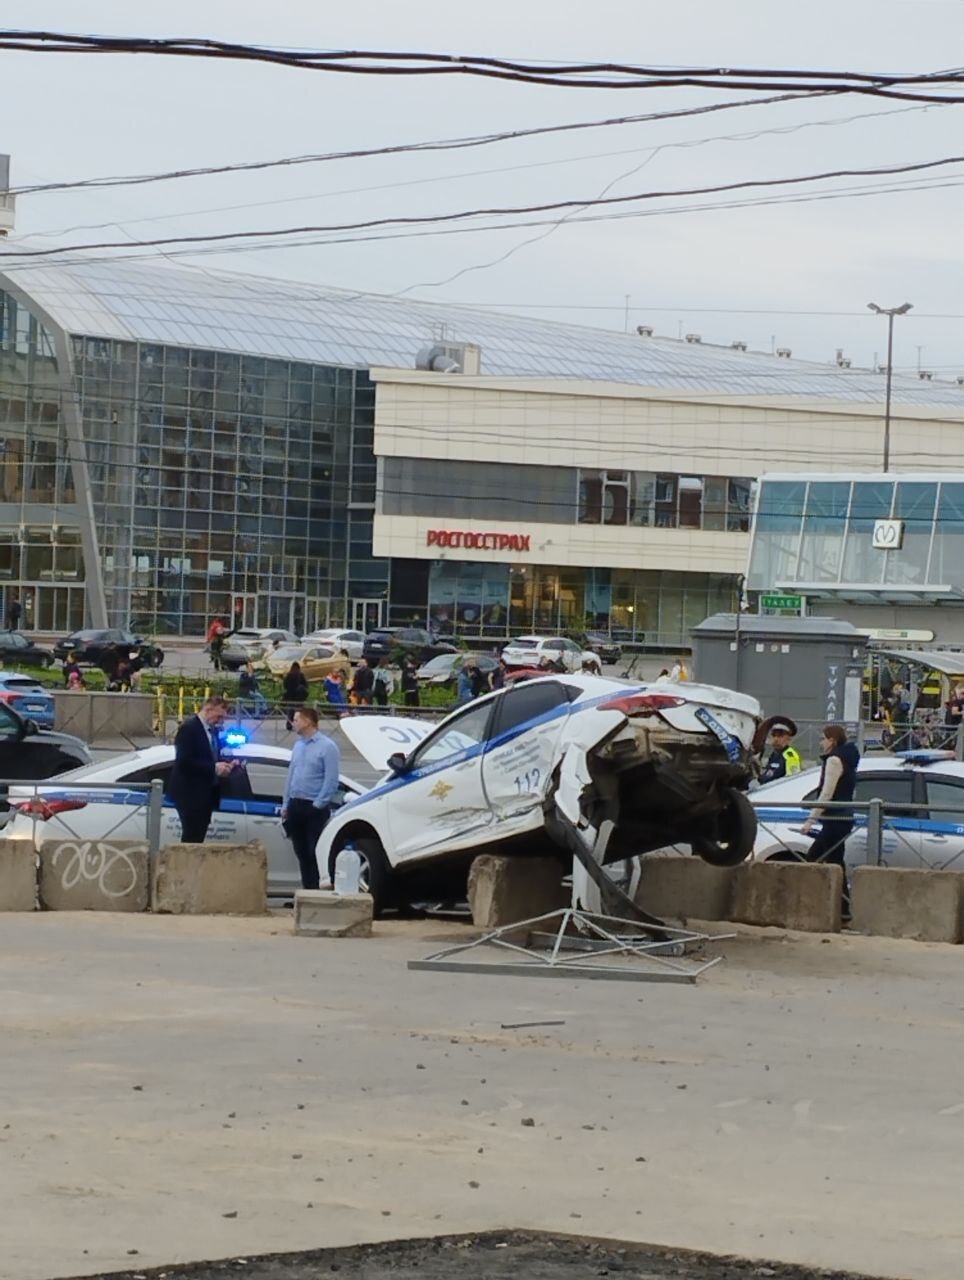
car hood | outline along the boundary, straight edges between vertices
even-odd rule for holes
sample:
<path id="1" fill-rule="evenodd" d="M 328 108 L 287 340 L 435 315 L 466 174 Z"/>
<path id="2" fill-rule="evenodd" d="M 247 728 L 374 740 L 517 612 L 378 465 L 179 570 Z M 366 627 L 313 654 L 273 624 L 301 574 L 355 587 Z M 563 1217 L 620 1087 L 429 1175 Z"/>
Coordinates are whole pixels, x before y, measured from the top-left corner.
<path id="1" fill-rule="evenodd" d="M 435 728 L 434 723 L 404 717 L 356 715 L 345 717 L 339 721 L 339 727 L 359 754 L 374 768 L 380 771 L 387 771 L 389 756 L 399 752 L 407 754 Z"/>

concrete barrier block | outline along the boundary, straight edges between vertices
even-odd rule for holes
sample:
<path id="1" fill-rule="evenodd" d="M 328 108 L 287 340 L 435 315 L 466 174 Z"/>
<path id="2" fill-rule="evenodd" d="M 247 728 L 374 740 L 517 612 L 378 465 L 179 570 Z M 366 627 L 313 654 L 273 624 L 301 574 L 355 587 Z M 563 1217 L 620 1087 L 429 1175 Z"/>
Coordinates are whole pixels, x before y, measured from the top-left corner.
<path id="1" fill-rule="evenodd" d="M 265 914 L 267 910 L 267 861 L 264 846 L 256 841 L 248 844 L 215 843 L 167 845 L 161 849 L 155 865 L 152 887 L 152 907 L 155 912 L 177 914 L 213 914 L 252 915 Z"/>
<path id="2" fill-rule="evenodd" d="M 901 868 L 861 867 L 854 870 L 851 883 L 852 927 L 861 932 L 881 936 L 939 942 L 958 943 L 962 941 L 962 908 L 964 904 L 964 872 Z"/>
<path id="3" fill-rule="evenodd" d="M 562 865 L 557 859 L 538 857 L 512 857 L 484 854 L 476 857 L 471 865 L 468 881 L 468 898 L 474 925 L 480 929 L 492 930 L 554 911 L 569 905 L 569 896 L 562 887 Z"/>
<path id="4" fill-rule="evenodd" d="M 368 937 L 372 936 L 373 901 L 370 895 L 361 893 L 340 895 L 330 891 L 302 889 L 296 892 L 294 902 L 294 931 L 296 935 L 316 937 Z"/>
<path id="5" fill-rule="evenodd" d="M 713 867 L 697 856 L 683 854 L 644 856 L 640 859 L 640 876 L 635 898 L 638 905 L 652 914 L 685 920 L 692 919 L 712 921 L 729 919 L 735 878 L 737 868 Z"/>
<path id="6" fill-rule="evenodd" d="M 138 912 L 148 910 L 150 884 L 148 849 L 145 841 L 119 839 L 99 841 L 59 838 L 43 841 L 39 851 L 39 896 L 41 908 L 48 910 L 84 910 Z"/>
<path id="7" fill-rule="evenodd" d="M 771 862 L 749 862 L 736 867 L 730 916 L 734 921 L 763 926 L 777 926 L 794 930 L 820 932 L 838 932 L 841 926 L 842 869 L 836 865 Z"/>
<path id="8" fill-rule="evenodd" d="M 0 839 L 0 912 L 13 911 L 34 911 L 37 905 L 37 856 L 32 842 L 12 839 Z"/>

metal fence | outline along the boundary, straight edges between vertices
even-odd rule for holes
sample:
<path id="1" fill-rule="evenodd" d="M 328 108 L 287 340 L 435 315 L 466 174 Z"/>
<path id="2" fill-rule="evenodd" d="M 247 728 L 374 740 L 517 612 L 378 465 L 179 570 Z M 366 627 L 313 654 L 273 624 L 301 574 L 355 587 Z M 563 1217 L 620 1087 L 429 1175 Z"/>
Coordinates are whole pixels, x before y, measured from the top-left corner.
<path id="1" fill-rule="evenodd" d="M 154 859 L 159 852 L 162 832 L 163 784 L 158 778 L 149 783 L 132 783 L 60 780 L 55 777 L 37 781 L 18 779 L 0 779 L 0 793 L 7 808 L 1 815 L 0 837 L 6 835 L 13 820 L 31 820 L 34 846 L 38 845 L 45 835 L 44 824 L 56 817 L 58 838 L 65 832 L 76 841 L 145 840 L 150 858 Z M 96 803 L 109 793 L 111 805 L 117 808 L 117 816 L 94 836 L 78 829 L 70 814 L 78 810 L 72 806 L 76 801 Z"/>

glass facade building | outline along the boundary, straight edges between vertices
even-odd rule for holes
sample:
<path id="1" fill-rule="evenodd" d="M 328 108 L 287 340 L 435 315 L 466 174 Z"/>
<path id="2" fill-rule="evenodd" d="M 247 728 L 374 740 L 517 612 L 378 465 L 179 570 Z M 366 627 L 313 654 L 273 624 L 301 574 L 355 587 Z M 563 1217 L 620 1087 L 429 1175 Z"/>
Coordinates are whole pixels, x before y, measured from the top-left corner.
<path id="1" fill-rule="evenodd" d="M 867 604 L 880 602 L 945 603 L 964 602 L 964 475 L 915 473 L 896 476 L 879 474 L 767 476 L 761 481 L 752 538 L 748 586 L 752 590 L 788 589 L 816 597 L 830 596 Z M 886 530 L 879 527 L 880 521 L 891 522 Z"/>
<path id="2" fill-rule="evenodd" d="M 431 342 L 479 344 L 485 376 L 616 383 L 700 399 L 774 396 L 868 404 L 880 400 L 882 381 L 871 373 L 776 359 L 763 354 L 624 334 L 461 307 L 128 259 L 29 261 L 30 241 L 8 240 L 0 251 L 0 600 L 22 599 L 24 629 L 62 633 L 82 625 L 128 625 L 160 633 L 203 634 L 212 615 L 241 616 L 247 625 L 277 625 L 300 632 L 322 625 L 368 626 L 447 614 L 465 634 L 596 624 L 624 636 L 676 645 L 700 617 L 731 604 L 737 576 L 679 570 L 461 564 L 373 555 L 376 496 L 387 513 L 517 520 L 522 509 L 539 523 L 633 526 L 740 533 L 748 528 L 754 481 L 749 477 L 532 465 L 516 469 L 500 464 L 495 441 L 492 462 L 387 457 L 375 466 L 373 367 L 413 369 L 418 350 Z M 889 502 L 870 488 L 851 493 L 828 481 L 824 489 L 776 491 L 761 504 L 758 575 L 831 578 L 866 552 L 828 532 L 845 506 L 854 529 Z M 954 485 L 919 489 L 903 482 L 893 489 L 889 508 L 907 522 L 906 552 L 880 574 L 947 578 L 959 531 Z M 895 378 L 895 403 L 964 406 L 964 389 Z M 928 540 L 924 525 L 932 517 L 948 540 Z"/>

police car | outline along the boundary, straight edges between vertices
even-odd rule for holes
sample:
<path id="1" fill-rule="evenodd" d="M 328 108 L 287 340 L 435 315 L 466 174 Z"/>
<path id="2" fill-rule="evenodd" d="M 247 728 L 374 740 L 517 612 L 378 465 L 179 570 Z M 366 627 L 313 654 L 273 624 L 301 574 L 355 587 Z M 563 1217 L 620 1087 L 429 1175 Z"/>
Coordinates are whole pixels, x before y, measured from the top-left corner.
<path id="1" fill-rule="evenodd" d="M 859 763 L 854 802 L 883 801 L 882 865 L 897 867 L 964 870 L 964 763 L 953 759 L 953 753 L 924 750 L 892 755 L 864 756 Z M 766 785 L 749 794 L 759 825 L 753 855 L 756 860 L 783 860 L 804 855 L 811 845 L 812 835 L 803 835 L 799 828 L 808 817 L 819 790 L 820 770 L 816 767 Z M 856 812 L 853 834 L 846 840 L 845 861 L 850 867 L 867 863 L 867 813 Z M 908 805 L 926 805 L 927 809 L 909 809 Z"/>
<path id="2" fill-rule="evenodd" d="M 10 810 L 2 837 L 40 842 L 59 838 L 89 840 L 147 838 L 146 795 L 144 789 L 132 789 L 133 784 L 147 785 L 157 778 L 165 784 L 174 764 L 174 745 L 161 745 L 131 752 L 60 775 L 54 783 L 38 788 L 10 786 Z M 208 841 L 245 842 L 259 840 L 267 851 L 268 889 L 271 896 L 288 896 L 301 886 L 297 860 L 281 826 L 280 811 L 290 754 L 289 749 L 245 742 L 242 734 L 226 729 L 221 757 L 238 759 L 244 766 L 222 781 L 220 802 L 207 833 Z M 161 845 L 180 841 L 180 820 L 171 802 L 165 798 L 161 816 Z M 364 789 L 349 779 L 341 778 L 335 805 L 361 793 Z M 85 787 L 92 782 L 117 784 L 109 787 Z"/>
<path id="3" fill-rule="evenodd" d="M 351 845 L 361 856 L 376 909 L 423 894 L 461 896 L 470 860 L 483 851 L 560 855 L 574 829 L 610 863 L 682 840 L 707 860 L 724 866 L 742 861 L 753 848 L 756 818 L 744 792 L 751 775 L 751 746 L 761 709 L 753 697 L 705 685 L 627 684 L 588 675 L 544 675 L 479 698 L 432 726 L 392 716 L 349 716 L 340 721 L 342 730 L 373 767 L 388 771 L 370 791 L 346 803 L 325 827 L 317 847 L 320 876 L 332 877 L 339 852 Z"/>

